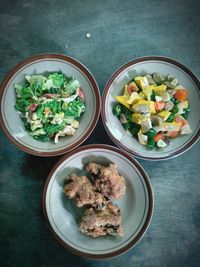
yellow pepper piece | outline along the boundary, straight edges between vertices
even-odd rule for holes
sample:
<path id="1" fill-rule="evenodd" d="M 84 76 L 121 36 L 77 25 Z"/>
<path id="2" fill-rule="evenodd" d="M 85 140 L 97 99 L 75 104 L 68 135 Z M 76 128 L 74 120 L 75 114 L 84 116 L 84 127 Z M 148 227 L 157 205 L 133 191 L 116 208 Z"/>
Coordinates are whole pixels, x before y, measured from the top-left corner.
<path id="1" fill-rule="evenodd" d="M 150 109 L 150 113 L 153 114 L 155 114 L 156 113 L 154 101 L 148 101 Z"/>
<path id="2" fill-rule="evenodd" d="M 167 86 L 165 85 L 160 85 L 158 86 L 154 86 L 153 89 L 155 93 L 156 94 L 161 96 L 166 90 Z"/>
<path id="3" fill-rule="evenodd" d="M 128 104 L 132 104 L 132 105 L 136 103 L 140 100 L 140 97 L 138 93 L 137 92 L 133 92 L 130 97 L 128 101 L 127 102 Z"/>
<path id="4" fill-rule="evenodd" d="M 130 96 L 127 90 L 128 89 L 128 85 L 127 83 L 124 87 L 124 96 Z"/>
<path id="5" fill-rule="evenodd" d="M 167 131 L 179 131 L 180 129 L 180 124 L 174 121 L 172 122 L 165 122 L 161 125 L 165 128 L 162 130 Z"/>
<path id="6" fill-rule="evenodd" d="M 167 110 L 163 110 L 163 111 L 157 113 L 157 115 L 158 115 L 163 118 L 164 121 L 166 121 L 171 114 L 172 113 Z"/>
<path id="7" fill-rule="evenodd" d="M 156 113 L 154 103 L 153 101 L 149 101 L 142 99 L 140 100 L 135 104 L 132 106 L 132 110 L 136 113 L 146 113 L 151 112 L 149 113 L 154 114 Z"/>
<path id="8" fill-rule="evenodd" d="M 144 99 L 145 97 L 145 95 L 141 92 L 139 93 L 140 99 Z"/>
<path id="9" fill-rule="evenodd" d="M 137 85 L 142 89 L 148 86 L 149 86 L 149 84 L 147 79 L 144 75 L 144 77 L 140 76 L 136 77 L 134 79 Z"/>
<path id="10" fill-rule="evenodd" d="M 129 100 L 129 97 L 125 95 L 121 96 L 116 96 L 116 100 L 121 104 L 125 106 L 129 109 L 130 109 L 130 105 L 126 102 Z"/>
<path id="11" fill-rule="evenodd" d="M 143 87 L 142 91 L 146 99 L 149 101 L 151 100 L 151 96 L 153 89 L 152 91 L 153 86 L 148 86 L 144 88 Z"/>
<path id="12" fill-rule="evenodd" d="M 141 116 L 143 116 L 139 113 L 133 113 L 132 116 L 132 122 L 134 122 L 138 124 L 142 123 L 141 122 Z"/>
<path id="13" fill-rule="evenodd" d="M 132 105 L 132 110 L 137 113 L 145 113 L 149 112 L 149 105 L 147 100 L 142 99 L 140 100 L 136 103 L 137 104 Z"/>

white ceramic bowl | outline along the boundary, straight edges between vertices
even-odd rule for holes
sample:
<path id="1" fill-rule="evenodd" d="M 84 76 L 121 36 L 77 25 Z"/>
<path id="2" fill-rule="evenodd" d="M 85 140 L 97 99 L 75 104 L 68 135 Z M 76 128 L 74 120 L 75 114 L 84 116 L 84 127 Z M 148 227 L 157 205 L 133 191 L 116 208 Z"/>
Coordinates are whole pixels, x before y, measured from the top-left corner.
<path id="1" fill-rule="evenodd" d="M 122 254 L 132 247 L 141 239 L 150 223 L 153 211 L 153 193 L 149 178 L 144 170 L 138 162 L 126 153 L 115 147 L 104 145 L 89 145 L 80 147 L 66 155 L 55 165 L 48 177 L 45 186 L 43 196 L 43 207 L 44 213 L 51 231 L 56 239 L 63 247 L 80 256 L 97 259 L 103 259 L 113 257 Z M 117 164 L 118 170 L 125 178 L 127 189 L 123 198 L 113 202 L 120 207 L 122 216 L 122 224 L 124 228 L 124 237 L 114 237 L 110 236 L 94 238 L 86 236 L 79 231 L 78 225 L 83 209 L 77 208 L 73 201 L 64 196 L 63 188 L 65 179 L 70 173 L 75 172 L 85 175 L 85 165 L 91 161 L 103 164 L 107 164 L 112 162 Z"/>
<path id="2" fill-rule="evenodd" d="M 101 101 L 100 94 L 97 83 L 92 75 L 86 67 L 76 60 L 67 56 L 58 54 L 41 54 L 29 58 L 20 63 L 10 71 L 1 84 L 0 99 L 1 104 L 0 121 L 3 131 L 10 140 L 22 150 L 28 153 L 40 156 L 54 156 L 66 153 L 78 146 L 90 135 L 96 125 L 99 117 L 101 106 Z M 61 71 L 68 76 L 73 76 L 78 79 L 84 92 L 85 96 L 86 109 L 81 117 L 80 126 L 74 136 L 61 138 L 57 144 L 50 142 L 43 143 L 34 139 L 26 132 L 22 121 L 14 106 L 16 99 L 15 93 L 13 85 L 16 83 L 23 83 L 25 79 L 25 75 L 40 74 L 47 72 L 54 72 L 57 71 Z"/>
<path id="3" fill-rule="evenodd" d="M 107 83 L 104 92 L 102 99 L 102 119 L 106 130 L 111 138 L 115 143 L 117 145 L 133 155 L 134 156 L 150 160 L 161 160 L 171 158 L 179 155 L 188 150 L 193 145 L 196 143 L 200 136 L 200 82 L 198 79 L 188 68 L 172 59 L 155 56 L 150 56 L 136 59 L 127 63 L 114 73 Z M 112 110 L 113 104 L 116 102 L 115 97 L 122 94 L 124 85 L 130 81 L 135 76 L 149 74 L 154 72 L 158 72 L 164 75 L 170 74 L 176 77 L 183 86 L 189 90 L 189 101 L 191 108 L 188 120 L 192 130 L 191 134 L 182 136 L 172 139 L 169 146 L 159 150 L 150 150 L 145 146 L 141 145 L 136 139 L 126 133 L 118 119 L 113 115 Z"/>

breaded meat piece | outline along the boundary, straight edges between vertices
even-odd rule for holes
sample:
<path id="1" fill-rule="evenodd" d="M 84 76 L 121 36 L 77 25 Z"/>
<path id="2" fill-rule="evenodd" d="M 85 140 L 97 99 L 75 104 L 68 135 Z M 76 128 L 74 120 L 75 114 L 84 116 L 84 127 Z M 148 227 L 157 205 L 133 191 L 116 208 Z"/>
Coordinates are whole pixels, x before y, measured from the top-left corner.
<path id="1" fill-rule="evenodd" d="M 96 208 L 97 209 L 103 209 L 108 201 L 107 199 L 98 192 L 95 191 L 95 187 L 94 187 L 89 179 L 85 176 L 78 176 L 74 173 L 69 176 L 68 176 L 66 180 L 66 184 L 64 186 L 64 194 L 70 198 L 71 199 L 75 199 L 78 207 L 81 207 L 85 205 L 90 205 Z"/>
<path id="2" fill-rule="evenodd" d="M 102 166 L 102 165 L 90 162 L 87 166 L 87 171 L 91 173 L 94 178 L 94 184 L 97 189 L 104 196 L 108 198 L 118 199 L 122 197 L 125 193 L 126 188 L 125 181 L 124 177 L 119 174 L 117 169 L 117 165 L 115 164 L 111 164 L 110 163 L 108 167 Z"/>
<path id="3" fill-rule="evenodd" d="M 110 202 L 109 202 L 104 210 L 100 211 L 95 210 L 94 208 L 90 208 L 86 209 L 84 214 L 81 220 L 79 228 L 81 232 L 89 236 L 95 237 L 107 235 L 123 236 L 123 229 L 121 224 L 121 220 L 120 209 L 115 205 Z"/>

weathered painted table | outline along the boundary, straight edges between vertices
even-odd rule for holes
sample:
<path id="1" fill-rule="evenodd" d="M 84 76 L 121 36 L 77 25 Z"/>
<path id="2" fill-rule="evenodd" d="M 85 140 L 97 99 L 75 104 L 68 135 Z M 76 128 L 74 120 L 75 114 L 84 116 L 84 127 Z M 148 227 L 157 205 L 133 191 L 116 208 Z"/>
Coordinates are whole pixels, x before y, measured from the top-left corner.
<path id="1" fill-rule="evenodd" d="M 109 76 L 121 65 L 134 58 L 147 55 L 161 55 L 173 58 L 185 64 L 190 68 L 200 77 L 200 51 L 199 47 L 200 39 L 200 2 L 196 0 L 159 1 L 137 0 L 89 1 L 47 0 L 40 1 L 32 0 L 0 0 L 0 80 L 16 64 L 24 58 L 33 54 L 48 52 L 62 53 L 76 58 L 86 65 L 94 75 L 102 91 Z M 40 158 L 28 155 L 20 151 L 5 138 L 1 132 L 0 140 L 0 266 L 4 267 L 33 266 L 49 267 L 66 266 L 96 267 L 127 266 L 142 267 L 146 266 L 159 267 L 200 266 L 200 166 L 199 162 L 200 154 L 200 142 L 189 151 L 177 158 L 161 162 L 151 162 L 139 160 L 149 174 L 153 185 L 155 196 L 155 212 L 150 228 L 140 243 L 126 254 L 114 259 L 103 261 L 94 261 L 83 259 L 73 255 L 66 251 L 56 243 L 47 228 L 43 219 L 41 204 L 42 191 L 47 175 L 58 158 Z M 112 143 L 103 128 L 100 120 L 97 127 L 86 143 Z M 90 38 L 86 38 L 86 33 L 90 33 Z"/>

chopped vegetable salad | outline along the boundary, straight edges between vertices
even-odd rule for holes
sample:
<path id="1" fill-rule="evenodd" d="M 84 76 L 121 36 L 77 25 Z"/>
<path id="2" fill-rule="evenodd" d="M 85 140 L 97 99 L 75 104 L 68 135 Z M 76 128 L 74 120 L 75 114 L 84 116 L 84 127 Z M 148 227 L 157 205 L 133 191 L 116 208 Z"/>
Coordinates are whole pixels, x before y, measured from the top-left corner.
<path id="1" fill-rule="evenodd" d="M 190 110 L 188 99 L 188 90 L 179 84 L 178 79 L 170 75 L 164 76 L 158 73 L 153 73 L 152 75 L 148 75 L 135 77 L 132 81 L 125 85 L 123 95 L 117 96 L 116 99 L 117 103 L 114 104 L 113 109 L 113 113 L 120 121 L 126 132 L 137 138 L 140 144 L 144 145 L 151 149 L 156 148 L 166 147 L 169 143 L 170 138 L 173 138 L 177 136 L 191 133 L 191 129 L 187 120 Z"/>
<path id="2" fill-rule="evenodd" d="M 30 75 L 25 76 L 26 81 L 24 85 L 16 84 L 14 86 L 16 94 L 16 102 L 15 107 L 18 111 L 24 123 L 25 128 L 34 139 L 45 142 L 53 139 L 57 144 L 59 136 L 70 136 L 75 134 L 76 130 L 79 126 L 79 119 L 81 115 L 85 110 L 84 94 L 81 88 L 78 80 L 71 77 L 67 77 L 63 72 L 54 72 L 56 73 L 51 73 L 46 76 L 42 75 Z"/>

